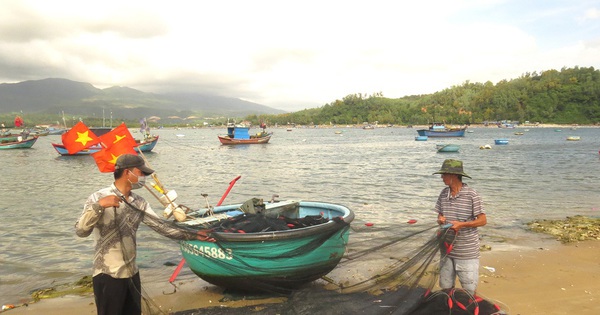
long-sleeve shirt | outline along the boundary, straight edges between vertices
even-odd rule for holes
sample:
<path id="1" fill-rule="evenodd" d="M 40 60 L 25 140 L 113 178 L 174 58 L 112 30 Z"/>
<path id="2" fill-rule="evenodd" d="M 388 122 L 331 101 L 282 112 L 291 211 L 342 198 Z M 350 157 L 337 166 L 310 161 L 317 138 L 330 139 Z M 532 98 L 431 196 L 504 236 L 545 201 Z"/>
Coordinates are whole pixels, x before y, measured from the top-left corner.
<path id="1" fill-rule="evenodd" d="M 133 208 L 123 201 L 119 207 L 112 207 L 104 209 L 98 204 L 98 200 L 109 195 L 123 196 L 113 184 L 111 186 L 100 190 L 89 196 L 84 205 L 82 214 L 75 225 L 76 233 L 79 237 L 86 237 L 93 233 L 95 242 L 95 253 L 93 261 L 93 276 L 103 273 L 116 278 L 130 278 L 138 272 L 136 261 L 136 233 L 141 222 L 143 222 L 158 233 L 166 237 L 174 239 L 187 240 L 195 238 L 195 233 L 178 228 L 159 218 L 144 198 L 132 192 L 127 201 Z"/>

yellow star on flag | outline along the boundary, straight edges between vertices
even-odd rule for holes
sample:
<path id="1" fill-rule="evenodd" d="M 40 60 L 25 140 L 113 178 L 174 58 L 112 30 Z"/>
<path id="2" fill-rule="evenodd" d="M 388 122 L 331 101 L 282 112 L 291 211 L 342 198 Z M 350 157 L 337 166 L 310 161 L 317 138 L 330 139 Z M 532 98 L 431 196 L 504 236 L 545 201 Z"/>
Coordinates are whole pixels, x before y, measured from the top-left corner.
<path id="1" fill-rule="evenodd" d="M 118 158 L 121 155 L 115 156 L 115 155 L 111 153 L 111 157 L 112 157 L 110 161 L 108 162 L 115 165 L 116 165 L 116 162 Z"/>
<path id="2" fill-rule="evenodd" d="M 89 142 L 93 140 L 90 136 L 89 138 L 89 131 L 85 131 L 83 132 L 77 132 L 78 138 L 74 141 L 80 143 L 84 146 L 86 146 L 87 142 Z"/>
<path id="3" fill-rule="evenodd" d="M 126 135 L 120 136 L 119 135 L 115 135 L 115 141 L 112 143 L 116 143 L 123 139 L 127 137 Z"/>

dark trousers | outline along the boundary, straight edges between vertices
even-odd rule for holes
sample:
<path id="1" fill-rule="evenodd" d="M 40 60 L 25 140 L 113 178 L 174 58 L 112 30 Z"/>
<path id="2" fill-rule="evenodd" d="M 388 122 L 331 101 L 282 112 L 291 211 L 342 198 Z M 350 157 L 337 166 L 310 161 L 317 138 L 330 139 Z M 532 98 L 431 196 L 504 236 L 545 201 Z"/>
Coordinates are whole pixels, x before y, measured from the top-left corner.
<path id="1" fill-rule="evenodd" d="M 139 272 L 130 278 L 118 279 L 112 277 L 106 274 L 101 273 L 93 277 L 93 287 L 98 315 L 141 315 L 141 286 Z"/>

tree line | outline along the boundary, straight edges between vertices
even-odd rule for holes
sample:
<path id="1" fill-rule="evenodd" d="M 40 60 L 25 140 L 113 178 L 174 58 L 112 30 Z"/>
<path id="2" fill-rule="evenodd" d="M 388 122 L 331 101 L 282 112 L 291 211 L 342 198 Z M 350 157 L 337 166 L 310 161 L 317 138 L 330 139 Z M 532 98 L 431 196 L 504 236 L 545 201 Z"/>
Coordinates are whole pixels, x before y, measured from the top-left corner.
<path id="1" fill-rule="evenodd" d="M 251 115 L 244 118 L 255 124 L 266 122 L 271 125 L 283 125 L 296 124 L 305 125 L 378 123 L 407 125 L 414 124 L 427 124 L 435 121 L 456 124 L 471 124 L 505 120 L 563 124 L 600 124 L 600 72 L 592 67 L 575 67 L 522 74 L 518 79 L 503 80 L 495 84 L 489 81 L 484 83 L 472 83 L 468 81 L 432 94 L 422 95 L 415 95 L 394 99 L 384 97 L 381 92 L 368 95 L 352 94 L 318 108 L 307 109 L 296 112 L 274 115 Z"/>
<path id="2" fill-rule="evenodd" d="M 445 122 L 449 124 L 472 124 L 505 120 L 563 124 L 600 124 L 600 71 L 590 67 L 575 67 L 522 74 L 518 79 L 503 80 L 495 84 L 489 81 L 484 83 L 473 83 L 468 81 L 432 94 L 406 96 L 401 98 L 385 98 L 381 92 L 370 94 L 351 94 L 317 108 L 307 109 L 291 113 L 268 115 L 250 115 L 243 118 L 258 126 L 262 121 L 270 125 L 327 125 L 331 124 L 340 125 L 371 123 L 402 125 L 425 124 L 436 122 Z M 20 113 L 24 118 L 27 126 L 45 123 L 64 123 L 57 114 L 39 113 Z M 162 120 L 157 123 L 149 123 L 153 128 L 158 125 L 171 126 L 202 126 L 205 118 L 199 118 L 183 122 Z M 66 124 L 69 126 L 82 119 L 91 125 L 102 126 L 105 121 L 99 117 L 81 117 L 68 114 Z M 12 125 L 15 113 L 0 114 L 0 121 L 8 126 Z M 123 121 L 132 126 L 138 125 L 138 120 L 115 117 L 115 121 Z M 227 118 L 210 120 L 212 125 L 220 126 L 227 123 Z"/>

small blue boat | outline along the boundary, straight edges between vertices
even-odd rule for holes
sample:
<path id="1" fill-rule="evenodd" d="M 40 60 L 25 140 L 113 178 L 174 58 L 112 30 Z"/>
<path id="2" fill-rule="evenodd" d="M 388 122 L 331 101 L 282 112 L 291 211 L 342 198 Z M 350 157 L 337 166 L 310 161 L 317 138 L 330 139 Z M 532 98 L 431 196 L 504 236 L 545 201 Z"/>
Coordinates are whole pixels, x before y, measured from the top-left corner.
<path id="1" fill-rule="evenodd" d="M 507 145 L 509 142 L 509 140 L 507 139 L 496 139 L 494 140 L 496 145 Z"/>
<path id="2" fill-rule="evenodd" d="M 345 206 L 320 202 L 294 201 L 284 201 L 265 204 L 264 216 L 290 220 L 296 220 L 309 217 L 319 217 L 324 221 L 318 224 L 281 230 L 272 230 L 261 232 L 212 232 L 210 236 L 216 238 L 216 242 L 193 240 L 180 242 L 181 251 L 187 264 L 196 275 L 208 282 L 225 288 L 248 291 L 261 291 L 265 285 L 277 287 L 295 288 L 315 280 L 327 274 L 336 267 L 345 252 L 348 241 L 350 224 L 354 218 L 354 213 Z M 206 209 L 188 213 L 188 221 L 176 223 L 185 226 L 197 227 L 222 225 L 224 221 L 244 214 L 240 210 L 241 204 L 213 207 L 211 216 L 205 216 Z"/>
<path id="3" fill-rule="evenodd" d="M 443 145 L 436 145 L 436 147 L 437 151 L 441 153 L 448 152 L 457 152 L 460 150 L 460 146 L 455 144 L 447 144 Z"/>
<path id="4" fill-rule="evenodd" d="M 428 140 L 428 136 L 416 136 L 415 139 L 415 141 L 426 141 Z"/>

